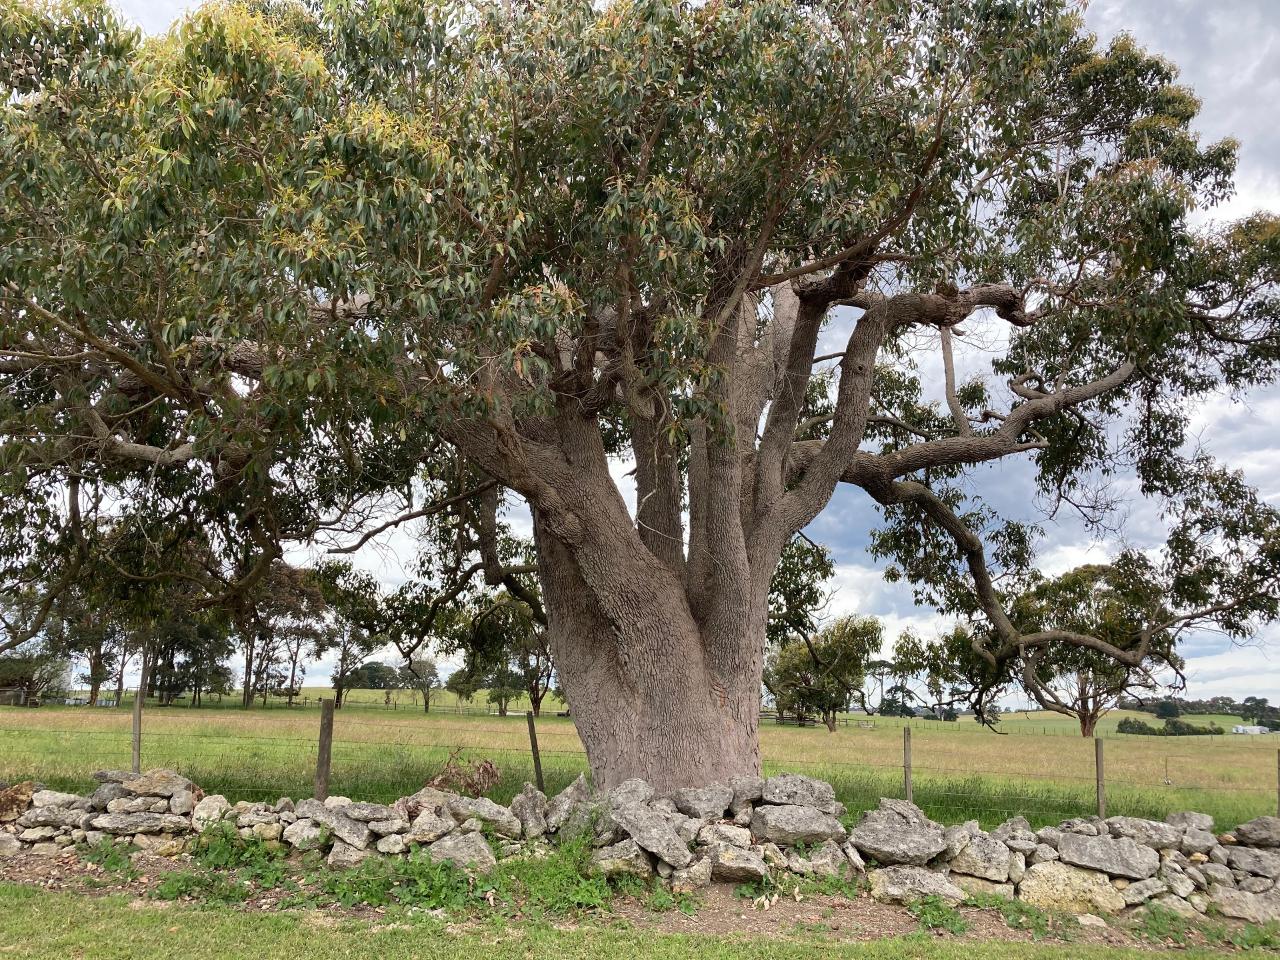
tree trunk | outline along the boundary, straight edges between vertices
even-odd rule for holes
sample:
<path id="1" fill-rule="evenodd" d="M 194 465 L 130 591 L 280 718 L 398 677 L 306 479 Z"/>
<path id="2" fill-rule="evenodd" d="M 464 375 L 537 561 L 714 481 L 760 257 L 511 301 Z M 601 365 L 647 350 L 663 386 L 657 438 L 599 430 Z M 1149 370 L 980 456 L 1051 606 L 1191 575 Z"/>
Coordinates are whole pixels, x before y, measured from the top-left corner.
<path id="1" fill-rule="evenodd" d="M 678 582 L 658 571 L 644 592 L 662 591 L 656 604 L 647 600 L 624 608 L 626 615 L 607 618 L 587 587 L 569 550 L 543 530 L 535 515 L 539 569 L 547 615 L 551 652 L 574 723 L 585 747 L 595 785 L 604 790 L 632 777 L 645 779 L 660 792 L 760 773 L 760 760 L 757 736 L 765 636 L 767 583 L 753 585 L 751 609 L 704 614 L 701 625 L 692 615 Z M 624 605 L 629 585 L 618 587 Z"/>
<path id="2" fill-rule="evenodd" d="M 832 711 L 824 711 L 823 716 L 824 723 L 830 733 L 836 733 L 836 714 Z"/>
<path id="3" fill-rule="evenodd" d="M 1078 717 L 1082 738 L 1093 738 L 1099 716 L 1086 712 L 1081 712 Z"/>
<path id="4" fill-rule="evenodd" d="M 122 645 L 119 669 L 117 673 L 117 680 L 115 694 L 115 707 L 120 708 L 123 702 L 124 682 L 125 671 L 129 657 L 127 656 L 127 652 Z"/>

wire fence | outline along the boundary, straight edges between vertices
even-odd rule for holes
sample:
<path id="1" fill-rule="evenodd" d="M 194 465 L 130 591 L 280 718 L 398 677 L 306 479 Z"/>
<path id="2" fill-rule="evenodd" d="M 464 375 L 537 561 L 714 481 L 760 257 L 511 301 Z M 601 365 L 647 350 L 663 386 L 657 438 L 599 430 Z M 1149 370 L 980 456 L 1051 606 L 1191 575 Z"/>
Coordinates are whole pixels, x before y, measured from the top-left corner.
<path id="1" fill-rule="evenodd" d="M 984 761 L 955 750 L 962 740 L 931 725 L 925 732 L 909 725 L 896 752 L 885 741 L 893 730 L 850 727 L 840 738 L 820 729 L 787 729 L 784 742 L 763 738 L 762 773 L 796 772 L 828 780 L 851 812 L 874 807 L 880 798 L 908 796 L 934 818 L 946 823 L 975 818 L 988 827 L 1019 814 L 1037 826 L 1101 812 L 1159 819 L 1174 811 L 1192 809 L 1212 814 L 1222 829 L 1263 814 L 1280 814 L 1280 751 L 1248 750 L 1248 762 L 1211 762 L 1215 750 L 1133 754 L 1111 743 L 1097 749 L 1080 738 L 1036 746 L 1022 740 L 1022 756 L 1015 764 L 998 754 L 1008 739 L 994 739 L 996 755 Z M 505 803 L 540 771 L 547 794 L 558 792 L 589 768 L 580 740 L 570 723 L 549 716 L 536 722 L 536 757 L 522 716 L 458 721 L 452 728 L 420 719 L 373 719 L 369 713 L 338 712 L 328 758 L 328 793 L 387 803 L 417 790 L 450 760 L 492 760 L 501 775 L 489 796 Z M 320 753 L 321 720 L 314 711 L 287 721 L 244 713 L 157 711 L 144 719 L 139 735 L 141 768 L 167 767 L 232 800 L 268 801 L 313 796 Z M 0 708 L 0 780 L 38 779 L 53 789 L 91 790 L 94 770 L 130 768 L 135 734 L 122 713 L 111 728 L 94 728 L 81 710 L 34 716 L 30 710 Z"/>

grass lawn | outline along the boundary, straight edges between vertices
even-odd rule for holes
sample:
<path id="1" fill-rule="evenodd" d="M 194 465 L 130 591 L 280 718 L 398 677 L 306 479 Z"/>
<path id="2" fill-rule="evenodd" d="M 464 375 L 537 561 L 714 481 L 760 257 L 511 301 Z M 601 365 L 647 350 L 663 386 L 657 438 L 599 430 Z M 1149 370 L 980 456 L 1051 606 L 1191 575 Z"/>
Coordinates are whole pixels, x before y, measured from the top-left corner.
<path id="1" fill-rule="evenodd" d="M 1000 736 L 966 718 L 954 723 L 911 721 L 915 799 L 934 817 L 951 823 L 974 817 L 988 827 L 1018 813 L 1040 826 L 1095 810 L 1093 743 L 1071 733 L 1070 721 L 1041 714 L 1009 714 L 1002 722 Z M 494 760 L 503 776 L 492 797 L 505 803 L 533 773 L 524 718 L 463 714 L 440 708 L 391 711 L 355 698 L 336 718 L 331 793 L 386 802 L 413 791 L 438 770 L 452 749 Z M 1278 737 L 1131 737 L 1112 733 L 1121 713 L 1105 720 L 1108 813 L 1160 818 L 1175 810 L 1196 809 L 1214 815 L 1222 829 L 1275 810 Z M 177 768 L 211 791 L 236 799 L 261 800 L 310 795 L 318 727 L 317 709 L 148 708 L 144 720 L 143 764 Z M 37 779 L 56 789 L 87 790 L 94 769 L 128 767 L 130 752 L 128 710 L 44 706 L 38 709 L 0 708 L 0 780 Z M 865 727 L 855 719 L 830 734 L 822 727 L 761 726 L 765 773 L 796 771 L 828 779 L 851 810 L 874 806 L 879 797 L 902 795 L 902 719 L 876 718 Z M 548 792 L 560 789 L 587 766 L 572 720 L 547 713 L 537 723 Z"/>
<path id="2" fill-rule="evenodd" d="M 1127 960 L 1153 956 L 1150 950 L 1118 949 L 1076 944 L 980 943 L 942 939 L 926 934 L 860 943 L 836 943 L 818 933 L 778 939 L 661 934 L 619 926 L 558 927 L 543 923 L 494 922 L 453 928 L 436 921 L 373 924 L 351 920 L 335 920 L 315 911 L 258 915 L 224 907 L 198 907 L 132 902 L 120 896 L 81 896 L 0 883 L 0 956 L 25 960 L 171 960 L 176 957 L 205 957 L 220 960 L 328 960 L 334 958 L 489 960 L 574 960 L 607 956 L 612 960 L 673 960 L 696 956 L 704 960 L 823 960 L 837 958 L 877 960 L 1071 960 Z M 1178 950 L 1180 956 L 1190 958 L 1221 955 L 1205 950 Z"/>

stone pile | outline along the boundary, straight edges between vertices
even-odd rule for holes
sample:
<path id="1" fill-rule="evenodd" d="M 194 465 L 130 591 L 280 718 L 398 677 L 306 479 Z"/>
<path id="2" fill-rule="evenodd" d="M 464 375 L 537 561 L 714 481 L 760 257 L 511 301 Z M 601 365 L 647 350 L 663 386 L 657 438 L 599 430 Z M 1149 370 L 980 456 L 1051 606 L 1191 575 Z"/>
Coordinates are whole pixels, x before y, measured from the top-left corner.
<path id="1" fill-rule="evenodd" d="M 692 892 L 717 880 L 737 883 L 781 876 L 865 877 L 874 898 L 903 903 L 932 895 L 954 902 L 982 892 L 1020 898 L 1042 908 L 1108 915 L 1151 902 L 1188 914 L 1210 910 L 1258 923 L 1280 918 L 1280 817 L 1259 817 L 1228 833 L 1214 834 L 1212 818 L 1196 813 L 1173 814 L 1163 822 L 1124 817 L 1075 819 L 1035 831 L 1019 816 L 986 833 L 976 821 L 943 827 L 906 800 L 884 799 L 847 829 L 844 808 L 828 783 L 803 776 L 746 777 L 663 796 L 639 779 L 596 793 L 582 777 L 551 799 L 527 783 L 509 806 L 429 788 L 386 805 L 341 798 L 233 804 L 171 771 L 153 770 L 141 775 L 111 770 L 94 775 L 100 785 L 89 797 L 43 790 L 28 782 L 0 791 L 0 858 L 20 853 L 55 854 L 68 846 L 117 838 L 161 857 L 183 854 L 196 833 L 227 823 L 241 835 L 299 851 L 320 851 L 334 868 L 352 867 L 373 856 L 402 856 L 421 848 L 432 858 L 481 872 L 493 869 L 499 858 L 543 855 L 550 844 L 585 837 L 592 847 L 591 868 L 601 874 L 660 878 L 676 892 Z"/>

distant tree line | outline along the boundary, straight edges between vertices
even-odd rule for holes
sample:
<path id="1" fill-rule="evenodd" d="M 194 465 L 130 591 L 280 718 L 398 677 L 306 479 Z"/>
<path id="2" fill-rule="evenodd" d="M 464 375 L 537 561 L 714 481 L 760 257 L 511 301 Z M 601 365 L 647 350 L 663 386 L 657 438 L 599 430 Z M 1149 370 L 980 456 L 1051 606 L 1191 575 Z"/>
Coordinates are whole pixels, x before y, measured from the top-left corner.
<path id="1" fill-rule="evenodd" d="M 1222 715 L 1239 717 L 1244 723 L 1263 727 L 1273 730 L 1280 730 L 1280 704 L 1271 704 L 1266 697 L 1247 696 L 1238 701 L 1230 696 L 1216 696 L 1208 699 L 1192 699 L 1176 697 L 1168 697 L 1153 701 L 1132 697 L 1124 698 L 1119 705 L 1122 709 L 1137 711 L 1152 712 L 1161 719 L 1200 715 Z"/>

